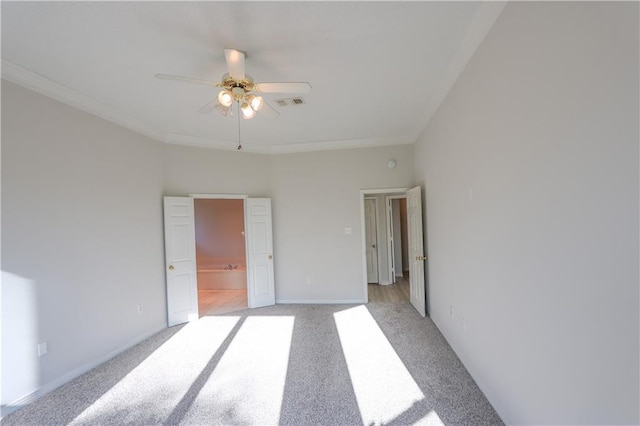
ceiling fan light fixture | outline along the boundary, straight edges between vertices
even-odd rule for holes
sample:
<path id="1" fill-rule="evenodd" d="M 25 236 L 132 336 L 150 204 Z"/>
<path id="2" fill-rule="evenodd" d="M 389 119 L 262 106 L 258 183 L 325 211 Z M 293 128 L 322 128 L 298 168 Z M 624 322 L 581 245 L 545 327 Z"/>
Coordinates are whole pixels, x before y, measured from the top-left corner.
<path id="1" fill-rule="evenodd" d="M 248 98 L 249 103 L 252 109 L 257 112 L 258 111 L 263 107 L 264 103 L 264 99 L 260 96 L 250 95 Z"/>
<path id="2" fill-rule="evenodd" d="M 223 116 L 227 116 L 231 108 L 223 105 L 217 105 L 213 108 L 217 111 Z"/>
<path id="3" fill-rule="evenodd" d="M 221 105 L 228 108 L 232 105 L 234 98 L 234 97 L 233 93 L 228 90 L 224 90 L 220 91 L 218 95 L 218 100 Z"/>
<path id="4" fill-rule="evenodd" d="M 247 101 L 246 103 L 246 101 L 242 103 L 241 108 L 242 114 L 244 119 L 250 119 L 254 117 L 256 113 L 256 112 Z"/>
<path id="5" fill-rule="evenodd" d="M 201 84 L 211 87 L 220 88 L 216 98 L 210 101 L 197 111 L 201 113 L 208 113 L 215 109 L 223 116 L 238 114 L 239 121 L 241 111 L 244 119 L 252 119 L 266 104 L 265 114 L 275 118 L 280 114 L 259 94 L 286 93 L 309 93 L 311 86 L 309 82 L 270 82 L 256 83 L 252 77 L 245 72 L 245 65 L 246 53 L 235 49 L 225 48 L 224 53 L 228 72 L 222 75 L 222 80 L 218 82 L 176 75 L 160 74 L 155 75 L 158 79 L 182 81 Z M 301 104 L 306 103 L 300 98 L 293 98 L 292 103 Z M 233 108 L 234 103 L 237 103 L 237 109 Z"/>

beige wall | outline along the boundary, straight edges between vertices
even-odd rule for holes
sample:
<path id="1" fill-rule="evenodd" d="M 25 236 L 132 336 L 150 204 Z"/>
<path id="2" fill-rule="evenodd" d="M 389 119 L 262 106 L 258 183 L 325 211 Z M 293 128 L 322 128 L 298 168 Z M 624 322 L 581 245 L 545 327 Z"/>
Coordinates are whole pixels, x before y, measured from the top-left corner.
<path id="1" fill-rule="evenodd" d="M 48 389 L 67 380 L 99 362 L 115 350 L 125 347 L 166 325 L 162 212 L 163 149 L 162 144 L 86 113 L 2 80 L 2 404 L 12 402 L 41 388 Z M 46 356 L 36 357 L 36 344 L 48 341 L 49 352 Z M 143 304 L 143 313 L 137 313 L 137 304 Z"/>
<path id="2" fill-rule="evenodd" d="M 187 195 L 193 193 L 230 193 L 272 198 L 274 241 L 274 264 L 276 299 L 280 301 L 298 302 L 319 301 L 362 301 L 365 297 L 363 282 L 360 207 L 360 190 L 368 189 L 407 187 L 411 185 L 413 172 L 412 145 L 406 145 L 290 154 L 266 155 L 167 145 L 165 149 L 165 195 Z M 393 169 L 386 168 L 387 162 L 394 157 L 399 165 Z M 352 227 L 352 235 L 344 235 L 344 227 Z M 306 285 L 306 277 L 311 278 L 311 285 Z"/>
<path id="3" fill-rule="evenodd" d="M 415 179 L 426 187 L 426 219 L 429 259 L 429 309 L 433 319 L 507 424 L 638 424 L 639 384 L 638 144 L 639 136 L 638 3 L 544 2 L 510 2 L 415 146 Z"/>
<path id="4" fill-rule="evenodd" d="M 174 145 L 164 145 L 164 189 L 165 195 L 183 196 L 193 193 L 243 194 L 255 197 L 267 197 L 271 194 L 270 175 L 270 163 L 271 159 L 269 155 Z"/>
<path id="5" fill-rule="evenodd" d="M 272 168 L 271 179 L 273 191 L 274 246 L 276 285 L 276 299 L 280 301 L 363 301 L 365 296 L 363 270 L 363 255 L 361 221 L 361 190 L 367 189 L 407 187 L 412 184 L 412 144 L 385 147 L 277 155 L 272 157 Z M 399 163 L 395 169 L 387 169 L 387 161 L 393 157 Z M 344 231 L 345 227 L 352 227 L 352 234 L 346 235 Z M 306 277 L 311 278 L 311 285 L 306 284 Z"/>

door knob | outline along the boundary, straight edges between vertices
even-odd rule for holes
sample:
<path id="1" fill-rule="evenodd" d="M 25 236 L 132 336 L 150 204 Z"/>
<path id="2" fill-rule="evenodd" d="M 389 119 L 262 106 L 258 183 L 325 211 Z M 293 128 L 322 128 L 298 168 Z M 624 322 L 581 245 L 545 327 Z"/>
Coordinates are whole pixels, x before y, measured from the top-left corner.
<path id="1" fill-rule="evenodd" d="M 421 261 L 426 261 L 427 259 L 427 257 L 425 256 L 418 256 L 417 255 L 416 260 Z"/>
<path id="2" fill-rule="evenodd" d="M 170 270 L 174 270 L 175 269 L 173 265 L 171 265 L 167 268 Z"/>
<path id="3" fill-rule="evenodd" d="M 376 248 L 376 245 L 374 244 L 372 244 L 372 248 Z"/>
<path id="4" fill-rule="evenodd" d="M 268 258 L 270 260 L 274 257 L 271 255 L 269 255 Z"/>

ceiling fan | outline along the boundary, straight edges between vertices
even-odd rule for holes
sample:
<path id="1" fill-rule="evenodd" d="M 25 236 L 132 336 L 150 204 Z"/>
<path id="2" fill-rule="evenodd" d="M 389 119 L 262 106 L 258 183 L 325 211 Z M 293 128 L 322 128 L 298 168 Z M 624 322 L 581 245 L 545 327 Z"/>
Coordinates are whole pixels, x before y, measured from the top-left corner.
<path id="1" fill-rule="evenodd" d="M 309 82 L 268 82 L 256 83 L 251 76 L 245 73 L 245 53 L 235 49 L 225 48 L 224 51 L 228 72 L 223 75 L 220 82 L 216 82 L 180 76 L 164 74 L 155 74 L 158 79 L 183 81 L 217 87 L 222 89 L 218 94 L 217 98 L 209 102 L 199 109 L 199 112 L 207 113 L 215 109 L 226 117 L 235 101 L 244 119 L 251 119 L 266 105 L 265 111 L 270 111 L 271 115 L 276 117 L 280 114 L 265 101 L 260 94 L 271 93 L 288 93 L 295 94 L 310 93 L 311 87 Z"/>

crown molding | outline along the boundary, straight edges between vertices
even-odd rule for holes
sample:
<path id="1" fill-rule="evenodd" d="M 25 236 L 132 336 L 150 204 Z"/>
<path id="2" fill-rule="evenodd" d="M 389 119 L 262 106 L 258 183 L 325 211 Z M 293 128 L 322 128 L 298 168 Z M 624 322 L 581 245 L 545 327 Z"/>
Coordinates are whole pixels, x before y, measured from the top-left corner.
<path id="1" fill-rule="evenodd" d="M 328 141 L 319 141 L 303 143 L 299 143 L 275 145 L 269 147 L 243 143 L 242 148 L 242 152 L 265 154 L 297 153 L 344 149 L 364 148 L 373 147 L 412 144 L 413 140 L 409 137 L 402 138 L 374 138 Z M 187 135 L 175 134 L 169 134 L 165 139 L 166 143 L 171 144 L 198 147 L 223 150 L 237 151 L 237 142 L 216 140 Z"/>
<path id="2" fill-rule="evenodd" d="M 477 12 L 475 17 L 447 69 L 440 80 L 433 94 L 430 98 L 426 110 L 421 119 L 415 127 L 413 133 L 413 141 L 417 140 L 425 129 L 453 87 L 459 77 L 502 12 L 508 1 L 498 1 L 490 0 L 482 2 Z"/>
<path id="3" fill-rule="evenodd" d="M 206 148 L 233 151 L 238 151 L 238 142 L 230 141 L 217 140 L 188 135 L 174 134 L 168 134 L 163 140 L 168 144 Z M 269 147 L 243 143 L 241 152 L 246 152 L 264 154 L 269 154 L 270 152 Z"/>
<path id="4" fill-rule="evenodd" d="M 371 138 L 353 139 L 330 141 L 321 141 L 276 145 L 272 146 L 270 150 L 271 154 L 308 152 L 345 149 L 363 148 L 387 146 L 411 144 L 416 140 L 411 137 L 396 137 L 392 138 Z"/>
<path id="5" fill-rule="evenodd" d="M 162 142 L 164 137 L 143 123 L 132 118 L 124 114 L 118 110 L 108 105 L 73 90 L 63 85 L 45 77 L 21 67 L 7 60 L 2 59 L 0 72 L 0 76 L 4 79 L 33 91 L 92 114 L 96 116 Z"/>

